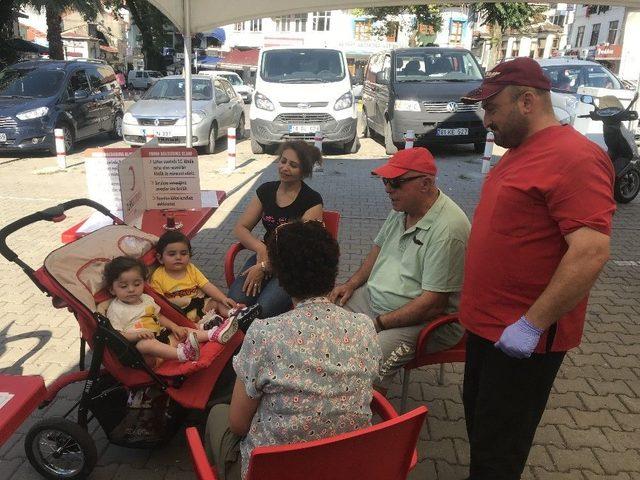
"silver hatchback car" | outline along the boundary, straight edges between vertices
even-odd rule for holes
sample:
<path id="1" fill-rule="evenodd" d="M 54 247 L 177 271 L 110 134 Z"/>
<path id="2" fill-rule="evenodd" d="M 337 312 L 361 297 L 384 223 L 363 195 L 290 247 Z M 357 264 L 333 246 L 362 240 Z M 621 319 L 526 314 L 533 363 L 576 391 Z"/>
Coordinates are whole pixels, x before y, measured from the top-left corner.
<path id="1" fill-rule="evenodd" d="M 181 76 L 169 76 L 161 79 L 146 92 L 141 99 L 128 109 L 123 118 L 123 140 L 130 145 L 141 145 L 145 143 L 145 135 L 151 133 L 156 137 L 160 145 L 186 146 L 186 112 L 184 86 L 186 80 Z M 220 78 L 213 78 L 202 75 L 192 75 L 192 146 L 201 147 L 205 153 L 213 153 L 217 139 L 226 135 L 228 127 L 236 127 L 236 135 L 238 139 L 243 138 L 245 121 L 243 109 L 244 102 L 236 93 L 229 82 Z"/>

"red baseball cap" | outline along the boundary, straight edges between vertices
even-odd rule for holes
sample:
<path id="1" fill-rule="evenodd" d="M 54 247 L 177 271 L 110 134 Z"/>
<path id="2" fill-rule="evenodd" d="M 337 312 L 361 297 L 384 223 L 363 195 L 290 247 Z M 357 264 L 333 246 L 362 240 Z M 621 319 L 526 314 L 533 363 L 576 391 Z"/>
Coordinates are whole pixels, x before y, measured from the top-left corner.
<path id="1" fill-rule="evenodd" d="M 528 57 L 520 57 L 515 59 L 501 63 L 485 74 L 485 77 L 480 87 L 468 93 L 468 94 L 460 100 L 465 103 L 474 103 L 483 101 L 499 93 L 507 86 L 511 85 L 532 87 L 538 89 L 547 90 L 551 90 L 551 83 L 548 77 L 544 73 L 538 62 Z"/>
<path id="2" fill-rule="evenodd" d="M 434 158 L 427 148 L 419 147 L 413 148 L 402 150 L 392 156 L 387 163 L 372 171 L 372 174 L 385 178 L 395 178 L 401 176 L 409 171 L 413 171 L 436 175 L 437 169 Z"/>

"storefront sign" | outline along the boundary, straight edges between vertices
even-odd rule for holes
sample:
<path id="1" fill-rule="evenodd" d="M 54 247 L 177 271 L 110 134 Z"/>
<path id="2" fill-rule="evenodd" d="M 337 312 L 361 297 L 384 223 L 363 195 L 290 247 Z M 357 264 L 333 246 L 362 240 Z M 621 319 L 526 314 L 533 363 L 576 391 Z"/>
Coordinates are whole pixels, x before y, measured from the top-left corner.
<path id="1" fill-rule="evenodd" d="M 594 58 L 597 60 L 619 60 L 622 55 L 622 45 L 603 45 L 596 47 Z"/>

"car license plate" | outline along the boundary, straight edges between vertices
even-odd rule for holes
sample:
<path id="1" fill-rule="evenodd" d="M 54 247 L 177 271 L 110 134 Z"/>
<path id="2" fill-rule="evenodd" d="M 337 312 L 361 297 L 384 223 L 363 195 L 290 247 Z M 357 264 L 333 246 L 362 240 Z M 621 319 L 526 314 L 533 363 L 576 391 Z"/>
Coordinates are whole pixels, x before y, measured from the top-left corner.
<path id="1" fill-rule="evenodd" d="M 7 135 L 4 133 L 0 133 L 0 142 L 6 142 L 7 140 Z"/>
<path id="2" fill-rule="evenodd" d="M 290 125 L 289 128 L 289 133 L 304 133 L 302 134 L 315 133 L 319 130 L 319 125 Z"/>
<path id="3" fill-rule="evenodd" d="M 168 130 L 155 130 L 153 134 L 157 137 L 165 138 L 173 136 L 172 135 L 170 131 Z"/>
<path id="4" fill-rule="evenodd" d="M 465 136 L 469 134 L 469 129 L 467 128 L 438 128 L 436 131 L 436 135 L 441 136 Z"/>

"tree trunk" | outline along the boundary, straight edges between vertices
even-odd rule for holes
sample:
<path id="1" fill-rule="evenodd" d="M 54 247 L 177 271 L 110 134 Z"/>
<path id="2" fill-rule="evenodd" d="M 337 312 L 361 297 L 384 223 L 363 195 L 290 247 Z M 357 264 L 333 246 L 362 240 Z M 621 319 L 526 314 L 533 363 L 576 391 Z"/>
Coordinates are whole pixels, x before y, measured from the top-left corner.
<path id="1" fill-rule="evenodd" d="M 50 59 L 60 60 L 64 60 L 64 50 L 61 36 L 62 30 L 62 22 L 61 13 L 52 2 L 46 6 L 47 38 L 49 45 L 49 55 Z"/>
<path id="2" fill-rule="evenodd" d="M 16 18 L 16 8 L 14 0 L 0 0 L 0 69 L 4 68 L 5 64 L 10 64 L 16 61 L 17 57 L 15 50 L 8 41 L 14 37 L 13 25 Z"/>
<path id="3" fill-rule="evenodd" d="M 492 69 L 498 62 L 502 45 L 502 29 L 498 23 L 494 23 L 491 27 L 491 46 L 488 65 L 487 70 Z"/>
<path id="4" fill-rule="evenodd" d="M 145 59 L 145 69 L 154 70 L 164 70 L 164 65 L 163 58 L 159 50 L 154 41 L 154 35 L 151 28 L 150 28 L 145 24 L 143 12 L 143 6 L 136 3 L 136 1 L 130 0 L 127 5 L 133 20 L 141 33 L 142 41 L 142 49 Z"/>

